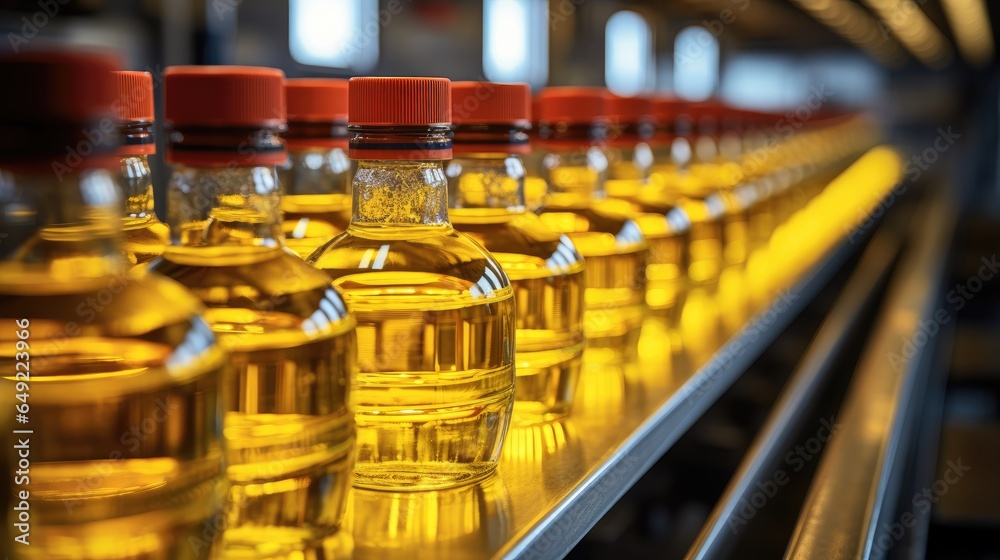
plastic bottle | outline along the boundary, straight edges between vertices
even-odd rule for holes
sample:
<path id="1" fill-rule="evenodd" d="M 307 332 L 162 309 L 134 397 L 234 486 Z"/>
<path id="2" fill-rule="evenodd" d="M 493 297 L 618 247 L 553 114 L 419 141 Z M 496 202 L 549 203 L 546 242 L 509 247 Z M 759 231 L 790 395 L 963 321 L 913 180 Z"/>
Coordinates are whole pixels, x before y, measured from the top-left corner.
<path id="1" fill-rule="evenodd" d="M 210 529 L 221 514 L 226 490 L 220 407 L 220 376 L 227 357 L 199 313 L 201 304 L 177 283 L 140 269 L 130 272 L 122 256 L 122 196 L 116 186 L 118 140 L 114 112 L 117 60 L 110 55 L 79 51 L 26 51 L 0 60 L 0 73 L 14 85 L 0 91 L 0 364 L 0 404 L 9 415 L 2 423 L 9 438 L 2 455 L 13 476 L 4 478 L 6 538 L 22 559 L 212 559 L 220 538 Z"/>
<path id="2" fill-rule="evenodd" d="M 279 178 L 284 189 L 282 204 L 284 215 L 283 229 L 287 245 L 304 259 L 318 247 L 346 228 L 350 220 L 351 202 L 350 186 L 351 176 L 351 163 L 347 154 L 347 81 L 335 79 L 305 79 L 288 79 L 285 83 L 289 125 L 285 136 L 289 151 L 289 161 L 279 168 Z"/>
<path id="3" fill-rule="evenodd" d="M 521 156 L 530 152 L 530 143 L 525 130 L 529 121 L 530 90 L 527 84 L 501 84 L 486 82 L 454 82 L 452 86 L 453 149 L 455 157 L 445 166 L 449 184 L 449 215 L 457 230 L 470 236 L 492 253 L 503 267 L 513 285 L 517 310 L 515 421 L 549 420 L 568 412 L 578 378 L 584 345 L 582 324 L 584 284 L 584 261 L 569 238 L 552 231 L 533 213 L 525 209 L 524 188 L 525 171 Z"/>
<path id="4" fill-rule="evenodd" d="M 449 220 L 447 182 L 442 162 L 451 158 L 450 121 L 450 82 L 442 78 L 351 78 L 349 96 L 350 157 L 358 162 L 352 186 L 352 220 L 347 230 L 317 250 L 306 260 L 330 274 L 357 316 L 360 372 L 353 387 L 359 437 L 355 487 L 418 490 L 451 486 L 485 477 L 496 468 L 501 445 L 509 424 L 514 394 L 515 311 L 512 286 L 499 263 L 481 246 L 455 230 Z"/>
<path id="5" fill-rule="evenodd" d="M 168 189 L 173 244 L 149 267 L 182 282 L 205 303 L 208 322 L 231 354 L 231 368 L 226 375 L 225 423 L 230 491 L 224 538 L 227 556 L 246 557 L 298 556 L 305 550 L 321 550 L 335 557 L 349 553 L 350 540 L 345 531 L 339 531 L 351 478 L 355 431 L 347 391 L 356 366 L 355 320 L 325 274 L 308 266 L 285 247 L 281 230 L 280 193 L 275 167 L 288 157 L 280 134 L 286 127 L 282 72 L 276 69 L 232 66 L 169 66 L 165 72 L 166 126 L 170 134 L 166 160 L 174 166 Z"/>

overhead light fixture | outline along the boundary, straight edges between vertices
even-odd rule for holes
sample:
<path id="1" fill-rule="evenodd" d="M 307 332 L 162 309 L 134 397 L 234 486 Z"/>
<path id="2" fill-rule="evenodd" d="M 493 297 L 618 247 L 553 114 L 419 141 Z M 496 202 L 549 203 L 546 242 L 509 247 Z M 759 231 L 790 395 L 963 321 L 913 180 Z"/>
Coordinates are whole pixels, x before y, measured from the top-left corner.
<path id="1" fill-rule="evenodd" d="M 992 59 L 995 47 L 989 16 L 984 0 L 940 0 L 950 23 L 959 50 L 964 58 L 969 62 L 976 65 L 985 65 Z"/>

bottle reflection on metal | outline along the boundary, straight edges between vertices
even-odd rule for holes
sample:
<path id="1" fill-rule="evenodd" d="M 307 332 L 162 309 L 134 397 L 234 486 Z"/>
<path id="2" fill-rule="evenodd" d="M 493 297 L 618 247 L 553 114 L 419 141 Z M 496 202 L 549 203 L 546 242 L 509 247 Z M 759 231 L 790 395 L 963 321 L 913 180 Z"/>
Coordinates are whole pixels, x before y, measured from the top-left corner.
<path id="1" fill-rule="evenodd" d="M 584 353 L 583 366 L 577 389 L 576 399 L 574 403 L 574 410 L 579 410 L 581 414 L 575 418 L 579 421 L 597 421 L 603 423 L 623 411 L 626 391 L 626 379 L 623 362 L 616 358 L 612 350 L 600 348 L 587 348 Z"/>
<path id="2" fill-rule="evenodd" d="M 346 526 L 354 535 L 354 560 L 373 560 L 393 558 L 407 558 L 411 560 L 434 560 L 446 558 L 486 558 L 506 541 L 510 516 L 509 497 L 500 477 L 494 474 L 477 483 L 443 490 L 408 492 L 389 492 L 354 488 L 349 499 Z"/>
<path id="3" fill-rule="evenodd" d="M 718 302 L 720 313 L 720 324 L 725 334 L 729 335 L 738 331 L 749 316 L 750 307 L 748 287 L 746 283 L 746 269 L 741 266 L 730 266 L 723 270 L 720 276 L 716 298 Z"/>
<path id="4" fill-rule="evenodd" d="M 719 303 L 715 297 L 715 290 L 708 287 L 696 286 L 689 291 L 681 317 L 681 336 L 684 341 L 684 349 L 693 366 L 697 367 L 709 359 L 721 342 L 720 313 Z"/>
<path id="5" fill-rule="evenodd" d="M 542 483 L 546 491 L 557 492 L 565 486 L 566 472 L 551 467 L 553 456 L 558 458 L 555 466 L 565 469 L 567 465 L 583 465 L 583 450 L 578 439 L 575 426 L 571 421 L 554 420 L 549 422 L 531 425 L 513 425 L 508 432 L 503 449 L 500 469 L 508 480 L 530 480 L 532 484 L 537 484 L 540 472 Z"/>

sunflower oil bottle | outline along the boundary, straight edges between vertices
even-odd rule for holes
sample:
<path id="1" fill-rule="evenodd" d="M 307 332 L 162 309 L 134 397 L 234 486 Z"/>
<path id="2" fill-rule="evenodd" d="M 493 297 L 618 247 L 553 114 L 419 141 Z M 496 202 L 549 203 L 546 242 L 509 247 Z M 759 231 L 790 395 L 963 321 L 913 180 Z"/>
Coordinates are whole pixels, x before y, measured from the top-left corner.
<path id="1" fill-rule="evenodd" d="M 169 242 L 169 228 L 158 219 L 154 211 L 152 176 L 148 158 L 156 152 L 153 132 L 154 118 L 154 103 L 152 75 L 148 72 L 134 71 L 116 71 L 115 75 L 117 82 L 117 96 L 114 106 L 117 127 L 121 142 L 118 152 L 120 171 L 116 179 L 125 199 L 125 213 L 123 217 L 123 241 L 124 255 L 130 264 L 143 265 L 159 256 Z"/>
<path id="2" fill-rule="evenodd" d="M 6 479 L 5 539 L 25 559 L 212 559 L 219 547 L 217 535 L 205 530 L 221 515 L 226 491 L 220 408 L 220 378 L 226 357 L 207 324 L 199 317 L 200 303 L 177 283 L 140 269 L 131 271 L 122 256 L 122 199 L 115 182 L 119 164 L 115 116 L 116 58 L 80 50 L 62 51 L 27 51 L 0 60 L 0 73 L 14 85 L 0 92 L 0 355 L 3 374 L 0 401 L 15 430 L 2 455 L 11 476 Z"/>
<path id="3" fill-rule="evenodd" d="M 224 421 L 231 488 L 223 540 L 227 557 L 300 557 L 308 551 L 321 551 L 326 557 L 349 555 L 350 539 L 340 528 L 351 478 L 354 443 L 354 425 L 347 392 L 356 367 L 354 320 L 327 275 L 310 267 L 285 247 L 281 227 L 281 199 L 275 167 L 287 160 L 285 145 L 280 135 L 285 126 L 284 75 L 277 69 L 231 66 L 170 66 L 165 73 L 166 125 L 171 135 L 166 159 L 174 165 L 168 193 L 173 244 L 149 268 L 174 278 L 192 290 L 207 307 L 206 318 L 232 356 L 225 381 Z"/>
<path id="4" fill-rule="evenodd" d="M 649 187 L 640 192 L 639 201 L 643 204 L 676 204 L 683 208 L 691 222 L 687 274 L 690 286 L 711 290 L 716 287 L 724 264 L 724 217 L 725 207 L 723 201 L 705 180 L 706 176 L 704 164 L 700 173 L 694 173 L 696 136 L 695 124 L 683 103 L 670 98 L 653 98 L 653 110 L 657 128 L 652 142 L 654 157 Z M 703 156 L 711 151 L 703 141 Z"/>
<path id="5" fill-rule="evenodd" d="M 424 490 L 442 488 L 483 478 L 495 470 L 514 402 L 515 318 L 514 291 L 500 264 L 483 247 L 455 229 L 449 221 L 447 179 L 442 162 L 452 157 L 450 81 L 442 78 L 351 78 L 349 91 L 350 157 L 358 162 L 352 185 L 352 220 L 347 230 L 316 250 L 307 261 L 330 274 L 357 316 L 360 370 L 352 391 L 358 429 L 356 488 Z"/>
<path id="6" fill-rule="evenodd" d="M 653 152 L 650 144 L 654 142 L 655 125 L 652 115 L 652 101 L 645 97 L 625 97 L 610 95 L 605 99 L 605 110 L 611 123 L 606 144 L 609 157 L 609 177 L 605 185 L 609 196 L 629 201 L 639 212 L 635 219 L 649 245 L 649 259 L 645 270 L 646 280 L 645 302 L 654 316 L 666 318 L 670 326 L 676 326 L 685 291 L 688 261 L 687 255 L 690 233 L 690 220 L 683 208 L 679 206 L 679 197 L 647 197 L 640 200 L 640 194 L 650 188 L 650 174 L 653 162 Z"/>
<path id="7" fill-rule="evenodd" d="M 608 161 L 603 145 L 607 131 L 608 120 L 605 113 L 605 91 L 600 88 L 555 87 L 543 90 L 539 97 L 539 147 L 541 151 L 542 172 L 549 189 L 543 206 L 537 213 L 548 227 L 569 237 L 586 260 L 584 330 L 590 349 L 602 348 L 611 360 L 634 355 L 645 310 L 645 271 L 649 250 L 638 224 L 631 218 L 636 214 L 627 202 L 606 197 L 604 186 L 608 171 Z"/>
<path id="8" fill-rule="evenodd" d="M 579 374 L 584 344 L 582 325 L 584 287 L 584 261 L 569 238 L 548 229 L 535 213 L 525 210 L 524 189 L 525 172 L 521 156 L 530 152 L 530 143 L 526 134 L 530 108 L 530 89 L 527 84 L 501 84 L 486 82 L 454 82 L 452 86 L 453 158 L 445 167 L 449 188 L 449 215 L 456 229 L 478 241 L 497 259 L 511 280 L 517 305 L 515 421 L 548 420 L 568 412 Z"/>
<path id="9" fill-rule="evenodd" d="M 304 258 L 335 235 L 345 230 L 350 220 L 351 204 L 350 184 L 351 166 L 347 153 L 347 99 L 348 87 L 346 79 L 287 79 L 285 86 L 288 117 L 288 130 L 285 137 L 289 152 L 289 161 L 278 168 L 279 178 L 283 187 L 282 208 L 284 215 L 283 229 L 288 247 Z"/>

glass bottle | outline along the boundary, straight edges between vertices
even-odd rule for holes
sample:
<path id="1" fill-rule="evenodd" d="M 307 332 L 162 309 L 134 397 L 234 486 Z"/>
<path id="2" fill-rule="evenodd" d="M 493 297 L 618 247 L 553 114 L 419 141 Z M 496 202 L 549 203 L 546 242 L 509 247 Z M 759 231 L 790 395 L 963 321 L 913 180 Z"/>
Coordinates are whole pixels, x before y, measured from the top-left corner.
<path id="1" fill-rule="evenodd" d="M 287 79 L 285 86 L 288 115 L 288 130 L 285 137 L 289 152 L 289 160 L 278 169 L 280 181 L 283 187 L 282 208 L 284 215 L 283 229 L 288 247 L 304 258 L 335 235 L 345 230 L 350 220 L 351 204 L 350 184 L 351 176 L 351 163 L 347 154 L 347 80 L 317 79 Z"/>
<path id="2" fill-rule="evenodd" d="M 156 151 L 153 130 L 155 116 L 152 74 L 140 71 L 119 71 L 115 73 L 118 87 L 118 96 L 114 104 L 116 115 L 116 125 L 121 142 L 118 152 L 120 171 L 116 178 L 125 198 L 125 213 L 123 217 L 123 243 L 124 255 L 130 264 L 143 265 L 159 256 L 169 242 L 169 227 L 159 220 L 154 210 L 152 175 L 148 159 Z"/>
<path id="3" fill-rule="evenodd" d="M 223 542 L 228 556 L 247 557 L 299 556 L 303 550 L 321 550 L 333 557 L 347 555 L 350 539 L 346 531 L 339 531 L 350 486 L 355 429 L 347 391 L 356 366 L 354 320 L 327 275 L 308 266 L 285 247 L 281 229 L 280 194 L 275 167 L 288 157 L 280 134 L 286 127 L 282 72 L 276 69 L 232 66 L 177 66 L 166 69 L 166 124 L 169 134 L 167 161 L 174 165 L 168 191 L 172 244 L 149 268 L 176 279 L 193 291 L 205 304 L 207 320 L 231 355 L 224 404 L 230 494 Z"/>
<path id="4" fill-rule="evenodd" d="M 449 220 L 447 184 L 442 161 L 451 158 L 450 121 L 450 81 L 442 78 L 352 78 L 349 85 L 350 157 L 358 162 L 353 181 L 353 215 L 348 229 L 318 249 L 307 261 L 331 275 L 358 318 L 359 370 L 353 392 L 358 430 L 358 452 L 355 487 L 419 490 L 446 487 L 484 477 L 495 469 L 511 416 L 514 394 L 515 309 L 512 286 L 499 263 L 482 246 L 455 230 Z"/>
<path id="5" fill-rule="evenodd" d="M 525 132 L 529 118 L 530 87 L 526 84 L 501 84 L 486 82 L 454 82 L 452 86 L 453 149 L 455 156 L 445 167 L 449 188 L 449 215 L 456 229 L 478 241 L 499 261 L 512 283 L 517 307 L 515 421 L 527 422 L 552 419 L 568 412 L 578 378 L 584 345 L 582 325 L 584 262 L 570 239 L 548 229 L 534 213 L 524 209 L 524 167 L 520 156 L 530 151 L 530 143 Z"/>
<path id="6" fill-rule="evenodd" d="M 649 245 L 650 253 L 645 271 L 646 279 L 645 301 L 654 316 L 665 318 L 670 326 L 675 327 L 686 289 L 690 219 L 676 199 L 647 197 L 640 200 L 640 193 L 650 188 L 650 174 L 654 158 L 651 145 L 654 141 L 655 128 L 652 113 L 652 101 L 645 97 L 624 97 L 609 94 L 605 101 L 606 111 L 611 124 L 606 144 L 609 157 L 609 177 L 605 185 L 609 196 L 629 201 L 639 212 L 635 219 Z"/>
<path id="7" fill-rule="evenodd" d="M 634 212 L 627 202 L 606 197 L 604 187 L 609 163 L 602 147 L 607 130 L 603 89 L 599 88 L 554 87 L 543 90 L 539 97 L 539 147 L 543 150 L 542 165 L 549 192 L 538 214 L 548 227 L 569 237 L 586 260 L 584 330 L 592 349 L 601 348 L 609 351 L 608 358 L 629 357 L 634 354 L 644 313 L 645 269 L 648 256 L 648 245 L 633 217 Z"/>
<path id="8" fill-rule="evenodd" d="M 129 272 L 122 255 L 122 197 L 115 184 L 118 142 L 113 107 L 116 91 L 116 59 L 104 53 L 29 51 L 0 60 L 0 73 L 14 85 L 0 92 L 0 368 L 0 402 L 17 431 L 1 453 L 11 476 L 4 478 L 6 540 L 25 559 L 201 559 L 214 557 L 219 538 L 210 528 L 221 514 L 226 490 L 220 407 L 220 376 L 227 357 L 200 315 L 200 303 L 177 283 L 140 269 Z M 20 535 L 29 546 L 12 542 Z"/>

